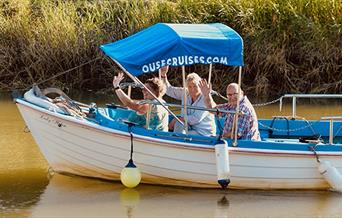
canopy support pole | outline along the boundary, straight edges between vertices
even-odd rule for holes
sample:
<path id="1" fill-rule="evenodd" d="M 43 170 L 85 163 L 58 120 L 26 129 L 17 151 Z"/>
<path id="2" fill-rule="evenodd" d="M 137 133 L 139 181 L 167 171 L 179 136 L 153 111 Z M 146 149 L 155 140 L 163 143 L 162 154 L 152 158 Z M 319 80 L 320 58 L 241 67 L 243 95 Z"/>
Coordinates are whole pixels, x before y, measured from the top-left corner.
<path id="1" fill-rule="evenodd" d="M 209 67 L 209 71 L 208 80 L 208 84 L 212 83 L 211 82 L 212 72 L 212 64 L 210 64 Z"/>
<path id="2" fill-rule="evenodd" d="M 146 117 L 146 129 L 150 129 L 150 123 L 151 115 L 152 105 L 148 105 L 148 109 Z"/>
<path id="3" fill-rule="evenodd" d="M 128 86 L 127 94 L 130 98 L 131 97 L 131 93 L 132 87 L 130 86 Z"/>
<path id="4" fill-rule="evenodd" d="M 185 68 L 185 66 L 182 66 L 182 70 L 183 84 L 183 91 L 184 107 L 183 111 L 184 121 L 184 126 L 185 134 L 188 134 L 188 127 L 187 110 L 187 102 L 186 85 Z"/>
<path id="5" fill-rule="evenodd" d="M 238 89 L 238 98 L 237 102 L 236 109 L 234 117 L 233 127 L 234 131 L 234 140 L 233 145 L 235 148 L 238 144 L 237 142 L 238 126 L 238 120 L 240 103 L 241 87 L 241 82 L 242 70 L 242 66 L 239 66 L 238 84 L 239 88 Z"/>
<path id="6" fill-rule="evenodd" d="M 129 76 L 134 82 L 135 82 L 139 84 L 145 88 L 153 97 L 154 98 L 171 114 L 178 122 L 184 126 L 184 124 L 170 109 L 162 102 L 157 98 L 153 92 L 149 89 L 136 77 L 131 74 L 119 63 L 114 59 L 110 58 Z"/>

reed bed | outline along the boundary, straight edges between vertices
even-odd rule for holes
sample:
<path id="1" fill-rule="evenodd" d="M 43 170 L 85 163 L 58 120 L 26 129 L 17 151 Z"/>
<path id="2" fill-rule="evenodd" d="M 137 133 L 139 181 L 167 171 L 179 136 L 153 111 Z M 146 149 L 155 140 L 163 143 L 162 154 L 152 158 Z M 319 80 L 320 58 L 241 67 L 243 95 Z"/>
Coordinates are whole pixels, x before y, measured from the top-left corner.
<path id="1" fill-rule="evenodd" d="M 99 45 L 120 39 L 158 22 L 191 23 L 204 23 L 221 22 L 233 28 L 240 33 L 244 40 L 245 67 L 243 73 L 243 88 L 247 94 L 256 97 L 273 97 L 288 93 L 342 93 L 342 76 L 341 72 L 342 58 L 342 7 L 340 1 L 330 0 L 175 0 L 169 1 L 163 0 L 155 1 L 141 0 L 125 1 L 113 0 L 109 1 L 95 0 L 0 0 L 0 90 L 4 91 L 27 88 L 35 82 L 44 86 L 56 86 L 66 89 L 73 89 L 105 91 L 111 87 L 112 76 L 119 69 L 100 52 Z M 214 89 L 224 93 L 226 84 L 237 80 L 237 69 L 224 66 L 214 66 L 212 80 Z M 198 72 L 202 76 L 207 75 L 208 66 L 191 66 L 186 70 Z M 172 75 L 171 80 L 176 84 L 181 75 Z M 53 76 L 70 69 L 74 70 L 57 77 Z"/>

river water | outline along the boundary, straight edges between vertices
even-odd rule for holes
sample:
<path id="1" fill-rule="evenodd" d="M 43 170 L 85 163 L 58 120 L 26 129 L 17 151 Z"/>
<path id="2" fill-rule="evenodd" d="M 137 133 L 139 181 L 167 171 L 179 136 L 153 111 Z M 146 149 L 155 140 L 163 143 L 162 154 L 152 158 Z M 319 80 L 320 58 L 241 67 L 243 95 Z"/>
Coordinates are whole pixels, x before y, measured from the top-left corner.
<path id="1" fill-rule="evenodd" d="M 25 125 L 16 107 L 7 94 L 0 93 L 0 149 L 0 217 L 12 217 L 16 218 L 23 217 L 342 217 L 342 194 L 325 191 L 281 191 L 198 189 L 162 186 L 140 185 L 134 189 L 127 189 L 118 182 L 111 182 L 57 174 L 51 175 L 48 171 L 49 167 L 30 134 L 25 132 Z M 297 106 L 297 115 L 312 119 L 318 119 L 323 115 L 342 115 L 342 106 L 339 101 L 324 107 L 321 102 L 306 102 Z M 286 104 L 283 111 L 279 112 L 279 105 L 256 108 L 259 118 L 269 118 L 275 115 L 286 115 L 291 114 L 291 104 Z M 89 98 L 87 102 L 95 100 Z"/>

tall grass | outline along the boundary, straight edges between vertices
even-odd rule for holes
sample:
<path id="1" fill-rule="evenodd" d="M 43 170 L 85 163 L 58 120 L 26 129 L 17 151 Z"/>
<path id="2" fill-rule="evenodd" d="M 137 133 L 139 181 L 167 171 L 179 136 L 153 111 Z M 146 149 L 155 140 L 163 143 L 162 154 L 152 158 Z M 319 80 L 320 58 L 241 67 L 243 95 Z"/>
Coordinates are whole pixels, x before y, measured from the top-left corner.
<path id="1" fill-rule="evenodd" d="M 169 0 L 149 1 L 140 0 L 126 1 L 114 0 L 108 1 L 96 0 L 0 0 L 0 90 L 6 90 L 29 87 L 33 83 L 40 83 L 59 73 L 97 58 L 97 60 L 68 73 L 45 82 L 43 86 L 58 86 L 64 88 L 102 90 L 110 87 L 113 73 L 118 68 L 104 57 L 99 49 L 99 45 L 120 39 L 158 22 L 193 23 L 202 23 L 221 22 L 230 26 L 240 33 L 244 40 L 245 52 L 245 62 L 243 82 L 243 88 L 248 95 L 270 97 L 292 92 L 301 93 L 342 93 L 342 76 L 341 72 L 342 58 L 342 7 L 340 1 L 330 0 Z M 214 88 L 223 92 L 226 85 L 236 79 L 236 73 L 232 73 L 233 69 L 223 66 L 214 66 L 213 81 Z M 188 71 L 196 71 L 206 76 L 207 66 L 188 67 Z M 178 76 L 171 77 L 177 84 Z M 222 80 L 223 73 L 226 79 Z"/>

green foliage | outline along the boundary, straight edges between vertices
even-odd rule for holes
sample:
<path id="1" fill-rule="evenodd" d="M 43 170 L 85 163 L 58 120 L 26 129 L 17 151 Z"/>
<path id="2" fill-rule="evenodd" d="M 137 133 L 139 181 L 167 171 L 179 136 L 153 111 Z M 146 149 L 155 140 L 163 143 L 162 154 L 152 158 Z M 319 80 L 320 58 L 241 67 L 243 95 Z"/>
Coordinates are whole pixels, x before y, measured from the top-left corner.
<path id="1" fill-rule="evenodd" d="M 168 0 L 135 0 L 129 1 L 117 0 L 0 0 L 0 89 L 5 90 L 28 87 L 31 83 L 44 81 L 60 72 L 73 68 L 96 58 L 101 59 L 81 67 L 69 73 L 51 80 L 45 84 L 78 89 L 99 89 L 111 86 L 112 72 L 117 69 L 111 62 L 106 60 L 99 49 L 99 45 L 120 39 L 158 22 L 181 23 L 204 23 L 221 22 L 235 29 L 243 37 L 245 46 L 245 62 L 243 88 L 249 95 L 260 96 L 272 96 L 292 92 L 314 93 L 331 92 L 342 92 L 341 60 L 342 56 L 342 7 L 340 1 L 332 0 Z M 222 73 L 233 70 L 223 66 L 215 66 L 213 73 L 214 88 L 223 92 L 226 85 L 236 79 L 236 75 L 230 73 L 225 81 L 219 78 Z M 189 67 L 204 76 L 208 68 L 201 66 Z"/>

